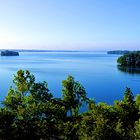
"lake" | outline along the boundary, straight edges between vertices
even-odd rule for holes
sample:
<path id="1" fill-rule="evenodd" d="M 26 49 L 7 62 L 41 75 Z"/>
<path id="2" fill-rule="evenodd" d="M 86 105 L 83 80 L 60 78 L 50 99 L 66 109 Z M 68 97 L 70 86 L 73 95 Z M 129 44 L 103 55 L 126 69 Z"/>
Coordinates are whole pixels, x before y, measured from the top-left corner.
<path id="1" fill-rule="evenodd" d="M 126 87 L 130 87 L 134 95 L 140 93 L 140 73 L 133 73 L 133 74 L 121 71 L 117 67 L 116 61 L 119 55 L 110 55 L 105 52 L 20 52 L 20 56 L 4 57 L 0 57 L 0 100 L 3 100 L 7 93 L 9 89 L 10 85 L 12 85 L 13 74 L 14 74 L 20 69 L 24 69 L 30 70 L 31 73 L 35 75 L 37 81 L 47 81 L 49 89 L 53 93 L 55 97 L 61 97 L 61 90 L 62 88 L 61 81 L 67 78 L 67 75 L 71 75 L 75 77 L 75 80 L 80 82 L 85 88 L 87 92 L 87 96 L 95 99 L 95 102 L 106 102 L 112 104 L 114 100 L 121 100 Z"/>

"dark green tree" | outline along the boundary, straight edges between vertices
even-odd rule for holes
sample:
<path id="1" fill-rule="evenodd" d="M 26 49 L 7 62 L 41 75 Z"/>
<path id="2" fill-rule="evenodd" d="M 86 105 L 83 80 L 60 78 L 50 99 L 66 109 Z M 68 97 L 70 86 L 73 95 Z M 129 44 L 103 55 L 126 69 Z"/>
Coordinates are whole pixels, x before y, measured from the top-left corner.
<path id="1" fill-rule="evenodd" d="M 61 119 L 65 117 L 66 111 L 65 112 L 65 107 L 61 105 L 54 99 L 52 95 L 49 91 L 48 86 L 46 82 L 40 82 L 36 83 L 35 81 L 35 77 L 28 71 L 19 70 L 15 76 L 13 81 L 14 85 L 15 86 L 11 87 L 8 94 L 3 102 L 4 107 L 6 110 L 10 110 L 14 115 L 13 123 L 12 125 L 14 129 L 15 134 L 14 138 L 22 138 L 24 139 L 29 138 L 33 138 L 48 137 L 53 137 L 55 133 L 58 137 L 59 133 L 59 129 L 57 129 L 58 125 L 61 123 Z"/>
<path id="2" fill-rule="evenodd" d="M 71 114 L 71 116 L 75 115 L 74 116 L 78 115 L 79 111 L 79 109 L 83 104 L 83 103 L 87 101 L 86 94 L 86 92 L 83 86 L 78 82 L 76 82 L 72 76 L 68 76 L 67 79 L 62 81 L 62 85 L 63 87 L 62 92 L 62 96 L 65 103 Z"/>
<path id="3" fill-rule="evenodd" d="M 122 101 L 125 103 L 130 104 L 134 104 L 134 97 L 132 91 L 131 92 L 130 88 L 126 87 L 126 89 L 124 93 L 124 97 Z"/>

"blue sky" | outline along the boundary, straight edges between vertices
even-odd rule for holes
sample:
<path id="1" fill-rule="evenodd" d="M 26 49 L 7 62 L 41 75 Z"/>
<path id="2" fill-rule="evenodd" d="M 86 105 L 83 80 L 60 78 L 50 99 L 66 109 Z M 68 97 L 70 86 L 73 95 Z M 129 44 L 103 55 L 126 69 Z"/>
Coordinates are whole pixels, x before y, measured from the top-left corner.
<path id="1" fill-rule="evenodd" d="M 136 49 L 140 49 L 140 0 L 0 0 L 0 49 L 4 48 L 5 49 L 9 48 L 18 49 L 30 49 L 69 50 L 96 50 L 129 49 L 133 50 Z"/>

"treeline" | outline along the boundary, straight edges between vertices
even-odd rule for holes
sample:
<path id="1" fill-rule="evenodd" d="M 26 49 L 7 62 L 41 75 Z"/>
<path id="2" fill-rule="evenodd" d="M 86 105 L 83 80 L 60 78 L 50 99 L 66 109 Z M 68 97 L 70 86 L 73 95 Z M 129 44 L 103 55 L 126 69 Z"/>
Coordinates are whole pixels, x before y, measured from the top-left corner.
<path id="1" fill-rule="evenodd" d="M 140 52 L 134 52 L 132 53 L 126 54 L 120 57 L 119 57 L 117 61 L 120 66 L 136 67 L 140 67 Z"/>
<path id="2" fill-rule="evenodd" d="M 112 51 L 107 51 L 107 54 L 114 54 L 121 55 L 130 53 L 132 51 L 124 50 L 116 50 Z"/>
<path id="3" fill-rule="evenodd" d="M 49 90 L 46 82 L 36 82 L 34 76 L 28 71 L 19 70 L 15 76 L 13 82 L 14 86 L 10 88 L 8 94 L 5 98 L 0 109 L 0 139 L 3 140 L 18 139 L 23 140 L 27 139 L 32 140 L 37 140 L 41 139 L 48 140 L 140 140 L 140 97 L 139 93 L 135 98 L 129 88 L 126 88 L 123 99 L 120 101 L 116 100 L 113 105 L 109 105 L 105 103 L 97 103 L 92 99 L 87 98 L 85 89 L 79 82 L 75 81 L 72 76 L 68 76 L 66 80 L 62 81 L 62 98 L 55 98 Z M 88 107 L 86 112 L 80 114 L 80 108 L 87 103 Z M 113 93 L 113 87 L 112 89 L 112 95 Z"/>
<path id="4" fill-rule="evenodd" d="M 123 50 L 116 50 L 112 51 L 107 51 L 107 54 L 114 54 L 121 55 L 133 53 L 140 53 L 140 51 L 135 51 Z"/>

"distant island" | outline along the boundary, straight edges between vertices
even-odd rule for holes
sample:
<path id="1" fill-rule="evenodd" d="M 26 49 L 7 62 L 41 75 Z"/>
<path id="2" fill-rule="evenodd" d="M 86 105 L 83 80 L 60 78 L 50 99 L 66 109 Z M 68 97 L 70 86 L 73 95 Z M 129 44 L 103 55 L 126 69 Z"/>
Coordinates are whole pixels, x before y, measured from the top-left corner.
<path id="1" fill-rule="evenodd" d="M 107 51 L 107 54 L 116 54 L 121 55 L 133 53 L 140 53 L 140 51 L 134 51 L 122 50 L 116 50 L 112 51 Z"/>
<path id="2" fill-rule="evenodd" d="M 117 59 L 117 63 L 121 66 L 125 66 L 129 67 L 127 66 L 132 67 L 140 67 L 140 53 L 138 50 L 137 52 L 133 52 L 126 54 L 125 54 Z"/>
<path id="3" fill-rule="evenodd" d="M 4 50 L 6 51 L 1 51 L 1 56 L 19 56 L 19 53 L 15 51 Z"/>

